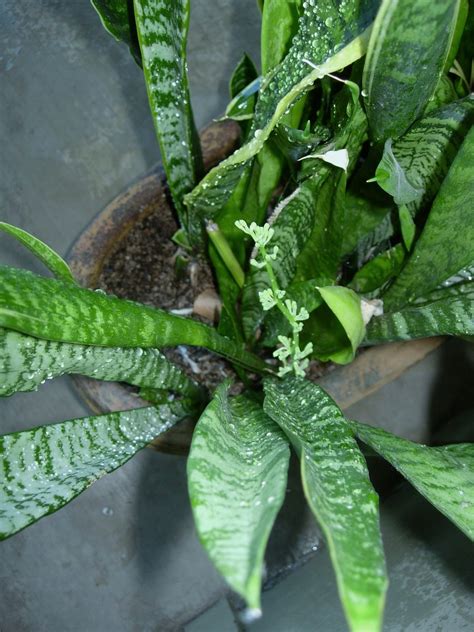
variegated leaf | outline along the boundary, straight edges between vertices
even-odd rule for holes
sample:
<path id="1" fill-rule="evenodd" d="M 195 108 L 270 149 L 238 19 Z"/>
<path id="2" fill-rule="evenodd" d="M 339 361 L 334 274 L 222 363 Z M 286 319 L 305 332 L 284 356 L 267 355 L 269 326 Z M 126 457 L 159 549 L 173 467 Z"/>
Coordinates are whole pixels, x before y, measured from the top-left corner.
<path id="1" fill-rule="evenodd" d="M 192 220 L 187 215 L 183 202 L 183 196 L 195 186 L 202 173 L 202 162 L 199 141 L 195 127 L 189 96 L 186 59 L 186 47 L 189 18 L 189 0 L 134 0 L 135 16 L 144 72 L 152 115 L 160 147 L 167 180 L 180 221 L 186 229 Z M 191 231 L 190 236 L 198 240 L 199 232 Z"/>
<path id="2" fill-rule="evenodd" d="M 474 99 L 470 96 L 429 112 L 418 121 L 399 139 L 392 144 L 393 157 L 403 176 L 418 193 L 416 198 L 407 205 L 413 216 L 421 209 L 429 209 L 467 133 L 474 121 Z M 395 207 L 389 198 L 373 184 L 366 184 L 365 181 L 373 176 L 376 167 L 368 160 L 356 174 L 346 196 L 346 202 L 348 223 L 344 234 L 344 253 L 350 253 L 357 247 L 360 252 L 365 254 L 385 240 L 391 237 L 394 231 L 389 212 Z M 383 179 L 378 183 L 385 188 L 393 180 L 393 176 Z M 393 196 L 395 189 L 389 188 L 388 192 Z"/>
<path id="3" fill-rule="evenodd" d="M 170 404 L 73 420 L 6 435 L 0 436 L 0 539 L 5 539 L 41 518 L 60 509 L 102 476 L 118 468 L 154 438 L 185 417 L 189 412 L 183 403 L 175 402 Z"/>
<path id="4" fill-rule="evenodd" d="M 0 396 L 7 396 L 16 392 L 36 390 L 44 381 L 66 374 L 79 374 L 102 380 L 116 380 L 151 389 L 167 389 L 188 397 L 202 399 L 206 391 L 189 378 L 156 349 L 100 347 L 96 347 L 43 340 L 9 330 L 0 329 Z"/>
<path id="5" fill-rule="evenodd" d="M 472 540 L 474 540 L 474 471 L 472 467 L 474 462 L 474 444 L 466 444 L 433 448 L 412 442 L 392 434 L 380 428 L 376 428 L 357 422 L 350 422 L 358 438 L 377 452 L 393 465 L 416 489 L 453 522 Z"/>
<path id="6" fill-rule="evenodd" d="M 153 348 L 183 344 L 207 347 L 216 352 L 247 368 L 258 372 L 266 370 L 266 365 L 259 358 L 244 350 L 241 345 L 219 335 L 214 329 L 199 322 L 173 315 L 163 311 L 56 280 L 38 276 L 24 270 L 0 266 L 0 326 L 47 340 L 97 346 Z"/>
<path id="7" fill-rule="evenodd" d="M 437 195 L 421 235 L 417 241 L 410 258 L 395 282 L 389 289 L 384 298 L 385 307 L 392 311 L 419 297 L 424 296 L 462 268 L 472 263 L 474 259 L 474 206 L 472 202 L 474 195 L 474 182 L 472 176 L 472 166 L 474 162 L 474 126 L 468 133 Z"/>
<path id="8" fill-rule="evenodd" d="M 463 99 L 447 104 L 425 116 L 415 123 L 405 135 L 392 144 L 391 140 L 387 142 L 383 158 L 376 171 L 377 183 L 392 196 L 397 204 L 407 204 L 413 216 L 422 208 L 428 208 L 433 201 L 467 133 L 474 122 L 474 94 Z"/>
<path id="9" fill-rule="evenodd" d="M 326 537 L 337 580 L 340 596 L 351 630 L 358 632 L 381 630 L 383 611 L 387 582 L 378 513 L 378 498 L 371 484 L 364 459 L 352 434 L 351 428 L 334 402 L 320 387 L 306 380 L 294 379 L 283 381 L 266 380 L 264 409 L 284 430 L 300 452 L 302 479 L 307 500 Z"/>
<path id="10" fill-rule="evenodd" d="M 460 0 L 383 0 L 374 24 L 370 39 L 364 71 L 364 88 L 367 93 L 366 109 L 374 140 L 380 141 L 401 136 L 422 113 L 428 101 L 433 94 L 446 62 L 456 24 Z"/>
<path id="11" fill-rule="evenodd" d="M 244 598 L 250 608 L 260 608 L 260 595 L 265 547 L 272 527 L 285 495 L 289 454 L 288 441 L 277 425 L 265 414 L 259 404 L 246 396 L 228 398 L 227 385 L 223 383 L 199 420 L 194 434 L 187 468 L 189 491 L 196 526 L 200 539 L 214 564 L 232 588 Z"/>
<path id="12" fill-rule="evenodd" d="M 465 293 L 453 294 L 449 288 L 440 291 L 438 300 L 420 305 L 410 306 L 396 312 L 392 312 L 373 318 L 367 328 L 365 343 L 370 345 L 399 340 L 406 340 L 441 335 L 448 335 L 464 337 L 474 335 L 474 290 L 472 282 L 469 288 L 465 288 Z"/>

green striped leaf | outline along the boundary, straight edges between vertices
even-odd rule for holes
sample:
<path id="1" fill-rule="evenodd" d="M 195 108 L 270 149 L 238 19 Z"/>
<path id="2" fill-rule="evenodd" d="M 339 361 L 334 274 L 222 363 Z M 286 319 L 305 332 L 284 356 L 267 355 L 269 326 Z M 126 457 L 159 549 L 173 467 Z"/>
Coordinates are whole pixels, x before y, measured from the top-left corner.
<path id="1" fill-rule="evenodd" d="M 467 535 L 470 539 L 474 541 L 474 471 L 472 467 L 474 460 L 474 444 L 457 445 L 434 448 L 412 442 L 394 435 L 384 430 L 356 422 L 350 423 L 358 438 L 377 452 L 405 477 L 415 488 Z"/>
<path id="2" fill-rule="evenodd" d="M 394 143 L 387 141 L 382 159 L 376 171 L 376 178 L 379 185 L 392 196 L 397 204 L 408 204 L 410 210 L 413 215 L 421 208 L 427 208 L 433 201 L 467 133 L 474 122 L 474 95 L 448 104 L 430 113 L 415 123 L 405 135 Z"/>
<path id="3" fill-rule="evenodd" d="M 471 264 L 455 273 L 455 274 L 442 283 L 438 288 L 446 288 L 455 285 L 460 284 L 464 284 L 474 280 L 474 259 Z"/>
<path id="4" fill-rule="evenodd" d="M 342 169 L 334 168 L 318 192 L 314 207 L 310 233 L 307 237 L 304 246 L 300 252 L 295 253 L 297 258 L 294 280 L 296 282 L 316 277 L 324 277 L 335 281 L 338 274 L 342 253 L 342 243 L 345 220 L 345 205 L 344 201 L 346 186 L 346 174 Z"/>
<path id="5" fill-rule="evenodd" d="M 407 181 L 420 194 L 407 205 L 413 216 L 421 209 L 428 209 L 432 203 L 467 132 L 474 122 L 474 98 L 468 97 L 449 104 L 431 112 L 415 123 L 406 134 L 393 143 L 391 147 L 396 168 L 403 173 L 399 176 Z M 373 154 L 355 175 L 346 196 L 346 214 L 348 221 L 344 236 L 344 253 L 350 253 L 356 248 L 364 255 L 385 240 L 391 237 L 394 231 L 390 216 L 394 205 L 384 193 L 372 184 L 364 183 L 374 174 Z M 397 180 L 394 173 L 384 178 L 384 174 L 376 173 L 376 177 L 382 175 L 379 185 L 384 188 Z M 393 196 L 396 192 L 395 187 L 390 187 L 387 192 Z M 387 160 L 385 166 L 391 166 Z"/>
<path id="6" fill-rule="evenodd" d="M 7 396 L 16 392 L 36 390 L 44 381 L 66 374 L 78 374 L 109 381 L 117 380 L 145 388 L 158 389 L 167 389 L 191 398 L 203 398 L 205 391 L 189 378 L 156 349 L 95 347 L 43 340 L 35 338 L 10 330 L 0 329 L 0 396 Z"/>
<path id="7" fill-rule="evenodd" d="M 260 405 L 246 396 L 229 398 L 227 394 L 228 384 L 222 384 L 199 420 L 194 433 L 187 467 L 189 492 L 196 526 L 201 541 L 214 564 L 232 588 L 244 598 L 250 608 L 260 609 L 260 598 L 264 553 L 269 534 L 285 496 L 289 455 L 288 441 L 276 424 L 264 413 Z"/>
<path id="8" fill-rule="evenodd" d="M 446 62 L 456 24 L 460 0 L 383 0 L 375 21 L 368 47 L 363 80 L 367 94 L 366 107 L 373 140 L 380 141 L 401 136 L 422 113 L 428 101 L 433 94 Z"/>
<path id="9" fill-rule="evenodd" d="M 106 31 L 117 40 L 125 42 L 129 47 L 131 53 L 137 63 L 141 66 L 141 56 L 136 29 L 133 7 L 133 0 L 91 0 L 92 5 L 96 10 Z"/>
<path id="10" fill-rule="evenodd" d="M 260 359 L 246 351 L 238 344 L 217 334 L 215 330 L 199 322 L 173 315 L 163 311 L 56 280 L 38 276 L 24 270 L 0 266 L 0 326 L 47 340 L 97 346 L 153 348 L 183 344 L 207 347 L 245 368 L 259 372 L 267 370 L 267 366 Z"/>
<path id="11" fill-rule="evenodd" d="M 456 444 L 441 446 L 437 448 L 437 449 L 443 452 L 446 452 L 459 460 L 459 462 L 462 462 L 464 468 L 469 468 L 471 472 L 474 472 L 474 444 L 470 443 L 460 443 Z"/>
<path id="12" fill-rule="evenodd" d="M 285 431 L 300 453 L 302 479 L 307 500 L 326 537 L 337 580 L 340 596 L 351 630 L 363 632 L 380 630 L 387 584 L 378 513 L 378 498 L 371 484 L 364 459 L 352 435 L 351 429 L 340 410 L 329 396 L 318 386 L 306 380 L 294 379 L 283 381 L 266 380 L 264 409 Z"/>
<path id="13" fill-rule="evenodd" d="M 325 0 L 317 3 L 305 3 L 299 22 L 299 29 L 288 54 L 279 66 L 265 77 L 261 88 L 253 122 L 253 133 L 247 143 L 209 173 L 192 192 L 186 196 L 186 202 L 190 211 L 206 218 L 213 218 L 235 188 L 246 165 L 262 148 L 275 126 L 301 95 L 310 89 L 316 79 L 347 66 L 364 54 L 368 34 L 367 30 L 373 20 L 378 0 L 350 0 L 339 6 L 336 15 L 333 1 Z M 309 60 L 317 68 L 311 69 L 305 60 Z"/>
<path id="14" fill-rule="evenodd" d="M 189 412 L 183 403 L 175 402 L 171 404 L 72 420 L 47 426 L 41 426 L 32 430 L 8 434 L 0 437 L 0 527 L 0 540 L 7 538 L 41 518 L 58 510 L 90 486 L 93 482 L 122 465 L 157 436 L 185 417 Z"/>
<path id="15" fill-rule="evenodd" d="M 384 297 L 385 308 L 393 311 L 416 298 L 424 295 L 435 288 L 451 276 L 474 260 L 474 206 L 472 202 L 474 195 L 474 183 L 472 177 L 472 166 L 474 162 L 474 128 L 470 129 L 437 195 L 421 235 L 418 239 L 408 262 L 395 282 Z"/>
<path id="16" fill-rule="evenodd" d="M 201 152 L 190 103 L 187 74 L 186 57 L 186 47 L 189 19 L 189 0 L 134 0 L 136 23 L 149 101 L 169 188 L 181 223 L 186 229 L 191 220 L 187 215 L 183 202 L 183 196 L 195 186 L 202 173 L 202 163 Z M 190 235 L 198 239 L 194 231 Z"/>
<path id="17" fill-rule="evenodd" d="M 388 139 L 385 144 L 382 158 L 377 168 L 376 177 L 377 182 L 381 188 L 392 196 L 397 205 L 404 205 L 421 197 L 421 190 L 414 187 L 408 179 L 403 169 L 394 155 L 392 148 L 392 140 Z"/>
<path id="18" fill-rule="evenodd" d="M 361 268 L 354 276 L 348 287 L 359 293 L 364 294 L 372 293 L 381 288 L 400 273 L 405 257 L 405 251 L 401 243 L 397 245 L 381 253 L 372 259 Z"/>
<path id="19" fill-rule="evenodd" d="M 365 181 L 373 174 L 366 171 L 362 165 L 364 172 L 358 171 L 354 176 L 345 197 L 346 215 L 346 224 L 342 247 L 344 254 L 358 253 L 359 265 L 367 261 L 367 257 L 382 243 L 391 237 L 394 232 L 391 216 L 391 212 L 395 206 L 393 202 L 381 189 Z"/>
<path id="20" fill-rule="evenodd" d="M 365 343 L 370 345 L 399 340 L 406 340 L 441 335 L 448 335 L 464 337 L 474 335 L 474 291 L 471 283 L 470 291 L 455 297 L 448 289 L 442 291 L 446 297 L 424 305 L 408 307 L 396 312 L 391 312 L 372 319 L 367 328 Z"/>
<path id="21" fill-rule="evenodd" d="M 4 222 L 0 222 L 0 230 L 10 235 L 16 239 L 32 252 L 57 278 L 67 282 L 75 283 L 76 282 L 68 265 L 53 249 L 43 242 L 29 233 L 19 228 Z"/>
<path id="22" fill-rule="evenodd" d="M 413 302 L 413 306 L 430 306 L 433 302 L 441 300 L 446 301 L 451 298 L 464 297 L 474 301 L 474 283 L 472 283 L 472 275 L 469 280 L 460 281 L 458 282 L 444 283 L 439 287 L 422 297 L 417 298 Z M 462 278 L 456 276 L 455 278 Z"/>

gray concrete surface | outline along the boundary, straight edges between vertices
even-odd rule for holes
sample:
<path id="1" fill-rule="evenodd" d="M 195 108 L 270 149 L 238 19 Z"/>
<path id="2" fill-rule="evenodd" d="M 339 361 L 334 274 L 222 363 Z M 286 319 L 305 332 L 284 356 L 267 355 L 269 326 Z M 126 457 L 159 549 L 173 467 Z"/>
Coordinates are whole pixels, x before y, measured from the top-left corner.
<path id="1" fill-rule="evenodd" d="M 141 74 L 125 48 L 106 35 L 87 0 L 5 0 L 0 10 L 0 217 L 33 232 L 64 255 L 76 235 L 105 204 L 159 159 Z M 121 469 L 98 482 L 67 507 L 0 546 L 0 632 L 120 632 L 180 630 L 190 620 L 189 632 L 202 629 L 222 632 L 234 625 L 222 597 L 224 587 L 197 541 L 187 500 L 184 460 L 145 450 Z M 228 75 L 244 49 L 258 59 L 258 14 L 254 0 L 193 0 L 189 59 L 192 98 L 199 127 L 221 112 L 226 104 Z M 434 418 L 436 423 L 469 406 L 468 373 L 473 364 L 464 345 L 452 344 L 424 361 L 401 379 L 355 408 L 354 416 L 381 423 L 396 416 L 401 432 L 410 437 L 410 425 L 425 424 L 429 436 Z M 18 395 L 0 402 L 2 433 L 83 415 L 87 412 L 64 378 L 45 385 L 38 393 Z M 313 629 L 313 609 L 322 601 L 324 577 L 331 577 L 326 561 L 319 566 L 319 553 L 311 563 L 287 580 L 295 582 L 294 608 L 274 589 L 265 598 L 268 608 L 258 630 Z M 436 558 L 425 555 L 424 582 L 438 581 L 445 605 L 440 623 L 430 614 L 424 623 L 418 616 L 416 629 L 461 630 L 462 612 L 450 618 L 451 604 L 466 601 L 466 587 L 442 553 Z M 0 262 L 42 270 L 32 257 L 4 235 L 0 235 Z M 401 530 L 396 549 L 388 539 L 389 556 L 411 554 Z M 339 630 L 337 607 L 327 615 L 325 630 Z M 285 620 L 286 612 L 294 612 L 293 628 L 276 627 L 275 619 Z M 398 573 L 410 592 L 409 578 L 416 575 L 408 564 Z M 195 617 L 216 602 L 221 603 L 201 619 Z M 310 603 L 305 612 L 302 601 Z"/>

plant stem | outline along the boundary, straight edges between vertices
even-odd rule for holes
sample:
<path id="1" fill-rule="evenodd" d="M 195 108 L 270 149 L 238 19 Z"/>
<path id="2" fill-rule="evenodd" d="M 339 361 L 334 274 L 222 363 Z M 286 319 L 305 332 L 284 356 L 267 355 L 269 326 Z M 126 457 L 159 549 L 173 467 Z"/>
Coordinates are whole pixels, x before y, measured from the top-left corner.
<path id="1" fill-rule="evenodd" d="M 206 221 L 206 230 L 212 243 L 215 247 L 226 266 L 239 287 L 241 289 L 243 288 L 245 280 L 245 275 L 227 240 L 217 224 L 211 221 Z"/>

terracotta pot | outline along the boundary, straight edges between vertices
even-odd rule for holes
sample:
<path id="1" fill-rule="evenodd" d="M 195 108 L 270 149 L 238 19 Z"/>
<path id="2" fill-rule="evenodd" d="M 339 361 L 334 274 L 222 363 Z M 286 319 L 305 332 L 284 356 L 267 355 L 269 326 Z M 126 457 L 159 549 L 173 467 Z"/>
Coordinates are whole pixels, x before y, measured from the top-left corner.
<path id="1" fill-rule="evenodd" d="M 69 252 L 68 260 L 74 275 L 82 286 L 95 288 L 105 263 L 120 245 L 134 225 L 153 212 L 168 205 L 164 172 L 161 167 L 155 167 L 146 175 L 128 188 L 103 209 L 80 235 Z M 362 353 L 349 365 L 335 369 L 318 381 L 329 392 L 343 409 L 361 400 L 396 378 L 407 369 L 422 359 L 442 342 L 443 338 L 430 338 L 411 342 L 395 343 L 373 348 Z M 96 413 L 125 410 L 146 405 L 144 401 L 118 383 L 103 382 L 80 376 L 74 376 L 74 383 L 89 407 Z M 239 131 L 237 124 L 228 121 L 210 124 L 201 134 L 205 167 L 209 168 L 231 153 L 238 141 Z M 193 424 L 190 420 L 185 420 L 156 440 L 152 445 L 158 450 L 175 454 L 187 454 L 192 434 Z"/>

